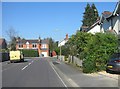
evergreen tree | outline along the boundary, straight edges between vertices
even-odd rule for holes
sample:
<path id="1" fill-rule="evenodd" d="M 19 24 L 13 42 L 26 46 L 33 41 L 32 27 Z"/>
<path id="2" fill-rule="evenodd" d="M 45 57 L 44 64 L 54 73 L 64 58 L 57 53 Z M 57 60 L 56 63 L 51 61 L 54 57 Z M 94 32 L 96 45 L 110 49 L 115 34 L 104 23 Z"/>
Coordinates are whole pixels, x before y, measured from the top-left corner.
<path id="1" fill-rule="evenodd" d="M 89 17 L 90 19 L 91 7 L 90 9 L 90 4 L 88 3 L 87 2 L 87 6 L 86 6 L 83 18 L 83 22 L 82 20 L 83 24 L 83 26 L 90 26 L 90 22 L 88 21 L 90 21 Z"/>
<path id="2" fill-rule="evenodd" d="M 93 12 L 93 18 L 92 19 L 93 23 L 95 23 L 99 16 L 98 13 L 98 11 L 94 3 L 93 3 L 91 7 Z"/>
<path id="3" fill-rule="evenodd" d="M 90 27 L 91 25 L 95 23 L 98 18 L 98 12 L 96 6 L 95 8 L 95 4 L 92 4 L 91 7 L 89 3 L 87 3 L 87 5 L 85 9 L 85 13 L 84 11 L 83 15 L 84 13 L 83 17 L 83 21 L 81 22 L 83 22 L 82 26 L 86 26 Z"/>

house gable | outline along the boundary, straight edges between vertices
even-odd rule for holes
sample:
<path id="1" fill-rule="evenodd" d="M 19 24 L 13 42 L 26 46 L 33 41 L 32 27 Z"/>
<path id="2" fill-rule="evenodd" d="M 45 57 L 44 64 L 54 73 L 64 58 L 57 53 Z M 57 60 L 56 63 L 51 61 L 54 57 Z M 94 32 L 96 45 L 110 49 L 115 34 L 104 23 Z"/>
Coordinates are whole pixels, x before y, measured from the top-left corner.
<path id="1" fill-rule="evenodd" d="M 120 0 L 119 1 L 116 6 L 115 11 L 114 9 L 113 15 L 120 15 Z"/>
<path id="2" fill-rule="evenodd" d="M 26 45 L 29 45 L 29 42 L 27 40 Z"/>

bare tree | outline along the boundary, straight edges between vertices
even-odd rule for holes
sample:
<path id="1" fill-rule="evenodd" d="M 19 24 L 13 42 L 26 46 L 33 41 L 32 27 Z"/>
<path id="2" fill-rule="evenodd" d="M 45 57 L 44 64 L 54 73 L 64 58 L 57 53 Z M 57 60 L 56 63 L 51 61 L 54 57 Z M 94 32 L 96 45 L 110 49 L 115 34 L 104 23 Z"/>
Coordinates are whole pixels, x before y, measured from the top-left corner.
<path id="1" fill-rule="evenodd" d="M 16 30 L 12 27 L 6 31 L 6 33 L 9 39 L 9 43 L 8 48 L 9 46 L 10 50 L 16 50 L 16 40 L 18 35 Z"/>
<path id="2" fill-rule="evenodd" d="M 17 37 L 17 31 L 12 27 L 6 31 L 6 33 L 10 41 L 13 41 L 11 40 L 15 37 Z"/>

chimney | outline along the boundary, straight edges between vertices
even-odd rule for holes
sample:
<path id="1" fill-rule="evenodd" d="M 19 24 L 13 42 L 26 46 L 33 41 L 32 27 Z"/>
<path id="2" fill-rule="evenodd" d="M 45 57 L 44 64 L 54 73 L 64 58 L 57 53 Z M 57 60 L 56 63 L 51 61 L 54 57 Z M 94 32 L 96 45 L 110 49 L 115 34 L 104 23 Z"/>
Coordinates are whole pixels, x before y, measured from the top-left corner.
<path id="1" fill-rule="evenodd" d="M 66 38 L 64 39 L 68 40 L 68 34 L 66 34 Z"/>

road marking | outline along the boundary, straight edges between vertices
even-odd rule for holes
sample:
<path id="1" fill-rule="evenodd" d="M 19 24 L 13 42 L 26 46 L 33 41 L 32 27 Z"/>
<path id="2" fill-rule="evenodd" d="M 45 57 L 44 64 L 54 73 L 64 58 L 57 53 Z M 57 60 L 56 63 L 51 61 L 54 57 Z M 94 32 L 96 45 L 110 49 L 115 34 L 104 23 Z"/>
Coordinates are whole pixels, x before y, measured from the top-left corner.
<path id="1" fill-rule="evenodd" d="M 30 62 L 33 63 L 35 61 Z"/>
<path id="2" fill-rule="evenodd" d="M 21 69 L 23 70 L 29 66 L 27 65 L 23 68 Z"/>
<path id="3" fill-rule="evenodd" d="M 62 79 L 54 68 L 53 66 L 54 66 L 52 63 L 50 64 L 52 68 L 58 77 L 66 88 L 68 89 L 67 86 Z"/>
<path id="4" fill-rule="evenodd" d="M 8 63 L 12 64 L 9 62 L 5 62 L 3 65 L 1 62 L 2 66 L 2 71 L 1 69 L 2 72 L 10 69 L 14 67 L 19 66 L 19 65 L 13 63 L 13 65 L 7 68 L 3 69 L 3 67 L 8 65 Z M 22 68 L 23 71 L 26 67 L 27 68 L 27 64 L 24 68 Z M 28 64 L 29 65 L 30 65 L 35 61 L 32 61 L 32 62 Z"/>
<path id="5" fill-rule="evenodd" d="M 30 65 L 31 65 L 31 63 L 27 64 Z"/>
<path id="6" fill-rule="evenodd" d="M 33 61 L 29 63 L 27 63 L 29 64 L 25 66 L 21 69 L 23 70 L 27 68 L 27 67 L 33 63 Z"/>

